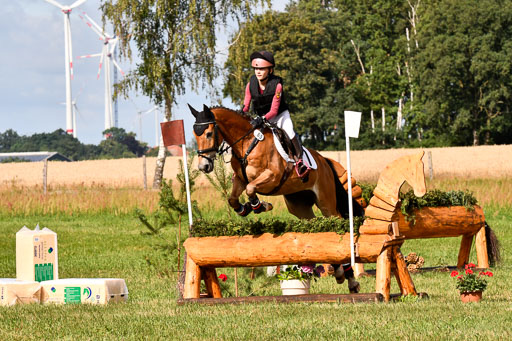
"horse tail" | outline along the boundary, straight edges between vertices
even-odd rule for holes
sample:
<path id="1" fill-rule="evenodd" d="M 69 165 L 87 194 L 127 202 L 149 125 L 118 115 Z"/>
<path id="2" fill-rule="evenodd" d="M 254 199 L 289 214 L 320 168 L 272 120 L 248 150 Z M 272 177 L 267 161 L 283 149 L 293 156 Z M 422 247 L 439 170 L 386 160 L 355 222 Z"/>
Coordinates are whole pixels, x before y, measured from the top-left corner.
<path id="1" fill-rule="evenodd" d="M 497 265 L 501 262 L 501 245 L 496 236 L 494 232 L 490 227 L 486 221 L 485 223 L 485 230 L 486 240 L 487 252 L 489 261 L 489 265 L 493 267 Z"/>
<path id="2" fill-rule="evenodd" d="M 333 164 L 334 161 L 328 158 L 324 158 L 331 170 L 333 174 L 335 184 L 336 196 L 336 203 L 337 209 L 341 216 L 347 219 L 349 215 L 348 208 L 348 203 L 349 197 L 347 191 L 342 184 L 339 178 L 335 168 Z M 353 212 L 354 216 L 364 216 L 364 210 L 363 208 L 356 199 L 357 198 L 352 198 L 353 202 Z"/>

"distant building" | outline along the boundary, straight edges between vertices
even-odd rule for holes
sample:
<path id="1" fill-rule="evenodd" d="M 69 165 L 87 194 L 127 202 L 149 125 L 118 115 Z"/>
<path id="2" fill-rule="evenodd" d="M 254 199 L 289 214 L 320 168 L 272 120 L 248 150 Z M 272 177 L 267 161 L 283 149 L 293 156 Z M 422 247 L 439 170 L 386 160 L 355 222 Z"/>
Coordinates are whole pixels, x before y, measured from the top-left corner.
<path id="1" fill-rule="evenodd" d="M 18 161 L 35 162 L 47 160 L 50 161 L 65 161 L 70 162 L 71 160 L 59 153 L 55 152 L 42 151 L 40 152 L 22 152 L 4 153 L 0 153 L 0 162 L 9 161 Z"/>

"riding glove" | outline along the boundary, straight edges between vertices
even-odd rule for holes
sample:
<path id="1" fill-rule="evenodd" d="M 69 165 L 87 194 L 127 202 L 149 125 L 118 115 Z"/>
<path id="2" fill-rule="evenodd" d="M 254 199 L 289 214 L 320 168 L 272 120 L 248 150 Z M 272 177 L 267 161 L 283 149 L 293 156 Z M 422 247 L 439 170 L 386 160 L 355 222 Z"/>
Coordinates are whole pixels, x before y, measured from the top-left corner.
<path id="1" fill-rule="evenodd" d="M 250 122 L 254 129 L 256 129 L 263 126 L 264 121 L 262 117 L 260 116 L 258 116 L 253 119 L 252 118 L 251 122 Z"/>

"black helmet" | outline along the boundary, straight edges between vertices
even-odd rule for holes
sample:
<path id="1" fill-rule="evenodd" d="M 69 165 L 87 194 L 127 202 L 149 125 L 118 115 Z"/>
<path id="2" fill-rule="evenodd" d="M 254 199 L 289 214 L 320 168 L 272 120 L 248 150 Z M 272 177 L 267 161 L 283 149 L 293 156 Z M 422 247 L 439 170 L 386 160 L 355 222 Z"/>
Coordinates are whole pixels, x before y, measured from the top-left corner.
<path id="1" fill-rule="evenodd" d="M 267 51 L 258 51 L 260 52 L 255 52 L 251 54 L 250 58 L 252 67 L 275 67 L 275 63 L 274 58 L 272 53 Z"/>

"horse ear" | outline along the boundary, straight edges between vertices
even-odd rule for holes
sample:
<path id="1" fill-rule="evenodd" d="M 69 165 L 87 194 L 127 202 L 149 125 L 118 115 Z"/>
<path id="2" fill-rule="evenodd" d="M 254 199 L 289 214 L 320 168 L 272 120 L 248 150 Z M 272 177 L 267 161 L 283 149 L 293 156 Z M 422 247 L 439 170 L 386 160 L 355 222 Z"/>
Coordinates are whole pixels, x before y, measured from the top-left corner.
<path id="1" fill-rule="evenodd" d="M 187 103 L 188 106 L 191 112 L 196 119 L 197 121 L 197 117 L 199 113 L 189 104 Z"/>
<path id="2" fill-rule="evenodd" d="M 204 104 L 203 105 L 203 112 L 208 119 L 212 120 L 216 119 L 215 118 L 212 112 L 208 106 Z"/>

